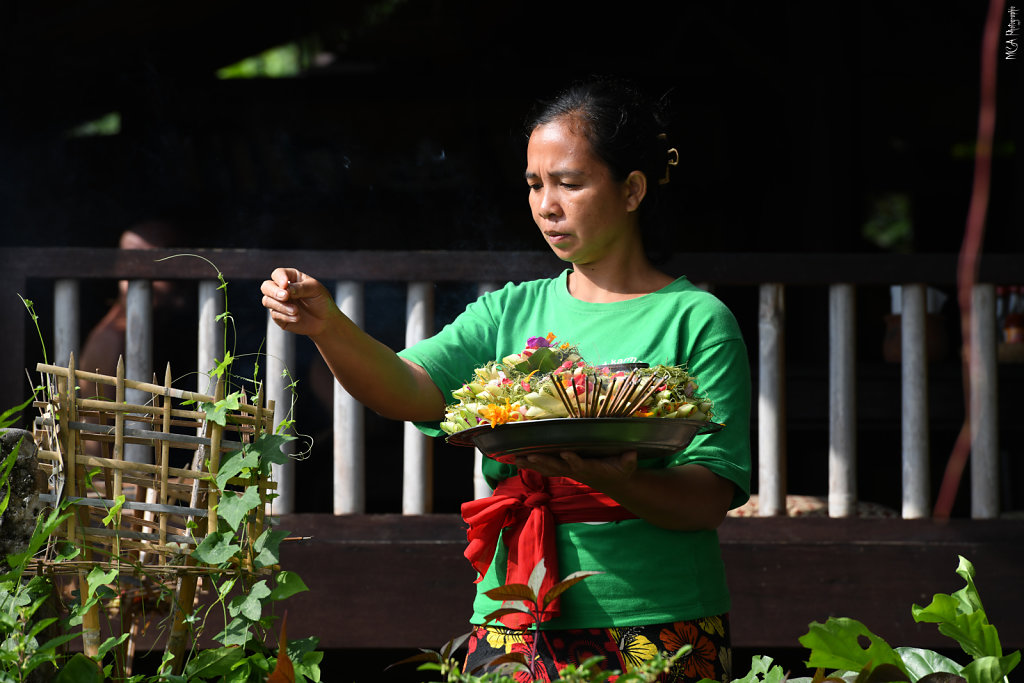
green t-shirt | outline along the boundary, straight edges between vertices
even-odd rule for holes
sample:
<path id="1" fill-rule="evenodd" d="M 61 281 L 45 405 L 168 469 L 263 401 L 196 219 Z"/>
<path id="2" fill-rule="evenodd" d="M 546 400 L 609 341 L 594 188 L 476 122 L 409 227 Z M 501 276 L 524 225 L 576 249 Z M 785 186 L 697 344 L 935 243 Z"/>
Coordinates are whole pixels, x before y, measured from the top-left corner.
<path id="1" fill-rule="evenodd" d="M 575 300 L 567 290 L 567 271 L 555 278 L 508 285 L 481 297 L 436 335 L 399 353 L 425 369 L 446 398 L 472 377 L 475 368 L 523 349 L 529 337 L 555 334 L 558 342 L 576 345 L 584 359 L 592 365 L 631 362 L 686 366 L 699 385 L 698 393 L 714 400 L 714 421 L 727 424 L 723 431 L 696 437 L 687 449 L 666 458 L 640 461 L 642 467 L 665 467 L 696 462 L 736 484 L 733 508 L 743 504 L 749 498 L 750 476 L 749 414 L 750 408 L 750 372 L 746 349 L 733 314 L 719 300 L 682 277 L 654 293 L 626 301 L 598 304 Z M 579 570 L 600 571 L 562 594 L 562 614 L 544 626 L 553 629 L 629 626 L 711 616 L 729 611 L 730 602 L 716 531 L 683 532 L 660 528 L 640 519 L 597 524 L 574 523 L 558 525 L 559 571 L 562 577 Z M 478 585 L 472 622 L 479 623 L 500 604 L 485 597 L 484 592 L 504 582 L 505 555 L 501 543 L 487 575 Z M 515 473 L 515 467 L 484 458 L 483 473 L 492 484 Z M 437 423 L 418 423 L 417 427 L 434 436 L 442 435 Z"/>

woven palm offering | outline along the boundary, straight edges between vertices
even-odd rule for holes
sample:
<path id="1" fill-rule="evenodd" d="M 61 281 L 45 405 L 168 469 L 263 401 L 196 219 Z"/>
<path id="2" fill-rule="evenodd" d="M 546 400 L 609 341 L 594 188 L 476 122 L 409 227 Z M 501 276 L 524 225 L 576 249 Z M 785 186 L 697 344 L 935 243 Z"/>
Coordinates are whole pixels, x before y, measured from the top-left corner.
<path id="1" fill-rule="evenodd" d="M 553 335 L 529 338 L 523 351 L 476 369 L 472 379 L 452 394 L 456 401 L 448 405 L 441 427 L 452 444 L 477 446 L 487 455 L 508 463 L 513 455 L 572 448 L 593 455 L 608 455 L 618 450 L 640 448 L 643 454 L 656 455 L 686 446 L 695 434 L 715 431 L 723 426 L 712 422 L 713 404 L 709 397 L 699 395 L 697 380 L 682 366 L 627 364 L 620 366 L 594 366 L 587 363 L 573 344 L 557 344 Z"/>
<path id="2" fill-rule="evenodd" d="M 231 571 L 259 574 L 273 569 L 260 564 L 256 542 L 267 527 L 266 508 L 276 486 L 270 479 L 270 467 L 239 467 L 245 449 L 273 430 L 275 406 L 260 395 L 250 404 L 243 395 L 225 397 L 223 379 L 218 382 L 213 396 L 172 388 L 169 367 L 163 384 L 126 380 L 122 361 L 114 377 L 75 369 L 73 356 L 68 367 L 38 364 L 44 386 L 35 406 L 40 412 L 33 430 L 47 484 L 39 499 L 55 508 L 63 504 L 71 513 L 51 539 L 47 553 L 36 562 L 36 571 L 57 575 L 78 575 L 80 585 L 91 570 L 117 571 L 122 592 L 113 608 L 126 610 L 136 598 L 126 586 L 137 585 L 142 593 L 152 592 L 154 583 L 173 590 L 178 609 L 167 649 L 181 650 L 184 636 L 183 613 L 192 610 L 198 576 L 225 572 L 223 565 L 217 567 L 197 561 L 193 554 L 204 541 L 220 538 L 218 516 L 245 532 L 232 536 L 239 549 L 229 558 Z M 90 639 L 98 636 L 98 614 L 92 613 L 83 621 L 83 639 L 87 654 L 94 646 Z M 94 395 L 82 395 L 79 387 L 85 382 L 98 387 Z"/>

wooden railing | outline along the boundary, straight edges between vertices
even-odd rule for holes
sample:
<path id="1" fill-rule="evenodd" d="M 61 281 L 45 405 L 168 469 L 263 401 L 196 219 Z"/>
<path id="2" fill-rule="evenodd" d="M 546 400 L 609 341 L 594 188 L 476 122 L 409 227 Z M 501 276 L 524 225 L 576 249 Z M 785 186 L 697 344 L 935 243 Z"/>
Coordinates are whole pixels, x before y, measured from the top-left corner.
<path id="1" fill-rule="evenodd" d="M 931 515 L 926 340 L 926 288 L 955 286 L 956 255 L 742 254 L 702 254 L 670 260 L 665 270 L 713 288 L 736 287 L 757 290 L 756 328 L 746 319 L 747 343 L 755 363 L 758 515 L 784 515 L 786 503 L 786 288 L 820 288 L 828 291 L 827 310 L 800 310 L 800 319 L 828 325 L 828 513 L 835 518 L 853 516 L 857 500 L 858 419 L 856 413 L 857 361 L 857 289 L 902 285 L 901 364 L 902 517 L 919 518 Z M 257 298 L 257 284 L 278 265 L 292 265 L 334 284 L 338 305 L 359 324 L 366 316 L 362 287 L 369 282 L 400 282 L 406 285 L 405 344 L 411 344 L 433 332 L 433 283 L 446 282 L 475 283 L 482 292 L 508 281 L 552 276 L 564 266 L 548 252 L 327 252 L 240 250 L 196 250 L 200 258 L 170 258 L 182 250 L 124 251 L 114 249 L 12 248 L 0 255 L 0 304 L 6 328 L 0 397 L 6 407 L 21 402 L 26 394 L 25 371 L 35 367 L 31 322 L 17 295 L 32 286 L 52 291 L 52 360 L 61 364 L 83 344 L 78 283 L 93 279 L 127 279 L 127 377 L 148 380 L 157 367 L 144 350 L 151 348 L 150 282 L 154 280 L 198 280 L 197 328 L 177 331 L 182 344 L 196 344 L 200 378 L 222 354 L 219 315 L 224 308 L 214 263 L 236 292 Z M 970 469 L 972 518 L 999 516 L 999 439 L 995 285 L 1021 279 L 1023 255 L 984 256 L 973 292 L 971 368 L 969 378 L 972 431 Z M 365 513 L 363 410 L 336 386 L 333 410 L 334 458 L 333 514 Z M 409 515 L 431 512 L 431 441 L 405 424 L 401 513 Z M 281 368 L 293 365 L 295 337 L 266 324 L 266 377 L 268 396 L 284 407 L 290 402 Z M 275 472 L 281 494 L 274 511 L 283 515 L 294 511 L 294 468 L 285 465 Z M 473 491 L 486 496 L 486 485 L 478 479 Z"/>

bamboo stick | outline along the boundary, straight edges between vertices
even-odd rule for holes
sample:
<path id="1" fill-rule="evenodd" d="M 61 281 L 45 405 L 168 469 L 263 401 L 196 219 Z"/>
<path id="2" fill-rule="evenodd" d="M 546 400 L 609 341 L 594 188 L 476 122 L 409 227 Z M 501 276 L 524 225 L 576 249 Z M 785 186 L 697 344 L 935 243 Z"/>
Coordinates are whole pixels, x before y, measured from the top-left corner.
<path id="1" fill-rule="evenodd" d="M 585 385 L 588 392 L 591 392 L 588 403 L 588 416 L 592 416 L 596 415 L 598 408 L 598 404 L 600 397 L 600 386 L 599 381 L 594 372 L 584 372 Z M 593 380 L 593 387 L 591 390 L 591 380 Z"/>
<path id="2" fill-rule="evenodd" d="M 158 474 L 160 470 L 159 466 L 146 463 L 136 463 L 120 460 L 107 460 L 93 456 L 79 456 L 78 461 L 83 464 L 110 468 L 115 470 L 115 477 L 121 475 L 123 480 L 123 472 L 131 472 L 149 474 Z M 203 472 L 187 469 L 168 467 L 169 475 L 186 479 L 201 479 L 207 475 Z"/>
<path id="3" fill-rule="evenodd" d="M 249 554 L 251 559 L 250 564 L 250 569 L 254 568 L 254 543 L 265 527 L 265 518 L 268 500 L 266 480 L 257 470 L 253 475 L 258 487 L 260 503 L 256 510 L 254 526 L 250 530 L 250 537 Z M 254 434 L 254 440 L 259 439 L 263 432 L 268 429 L 264 421 L 266 417 L 264 384 L 260 384 L 256 402 L 257 411 L 256 416 L 256 430 Z M 270 429 L 273 429 L 273 414 L 270 410 Z"/>
<path id="4" fill-rule="evenodd" d="M 161 442 L 165 441 L 177 443 L 180 448 L 190 448 L 196 445 L 209 445 L 203 442 L 203 438 L 188 434 L 168 433 L 130 428 L 122 431 L 125 443 L 134 443 L 154 446 L 154 442 Z M 92 423 L 77 422 L 67 425 L 71 428 L 92 433 L 91 440 L 99 441 L 108 440 L 111 435 L 117 433 L 109 431 L 109 426 L 99 425 Z M 243 443 L 239 441 L 222 440 L 222 448 L 240 448 Z"/>
<path id="5" fill-rule="evenodd" d="M 164 575 L 163 581 L 173 581 L 180 577 L 191 578 L 196 578 L 217 573 L 223 574 L 227 572 L 217 567 L 177 565 L 147 566 L 144 571 L 148 575 Z M 55 575 L 66 575 L 75 574 L 81 571 L 82 567 L 97 568 L 104 570 L 116 569 L 125 567 L 124 563 L 108 562 L 81 562 L 63 561 L 59 563 L 44 564 L 42 569 L 32 564 L 25 573 L 34 574 L 44 573 Z M 268 572 L 281 570 L 280 564 L 265 568 Z M 132 574 L 141 576 L 143 573 L 141 569 L 137 569 Z M 233 573 L 237 570 L 232 569 L 229 573 Z"/>
<path id="6" fill-rule="evenodd" d="M 164 441 L 161 448 L 160 457 L 160 484 L 159 501 L 161 505 L 167 505 L 168 499 L 169 443 Z M 170 427 L 171 409 L 171 398 L 168 394 L 164 398 L 163 431 L 168 432 Z M 167 515 L 160 512 L 159 522 L 160 526 L 160 545 L 166 545 Z M 168 363 L 165 372 L 165 386 L 170 389 L 172 378 L 170 367 Z"/>
<path id="7" fill-rule="evenodd" d="M 119 411 L 115 416 L 114 462 L 110 464 L 124 463 L 124 444 L 125 414 Z M 124 367 L 123 358 L 119 358 L 116 368 L 117 382 L 115 386 L 116 401 L 119 405 L 124 402 L 125 397 L 124 380 Z M 114 467 L 114 488 L 113 497 L 118 499 L 122 494 L 122 475 L 119 467 Z"/>
<path id="8" fill-rule="evenodd" d="M 77 403 L 83 415 L 100 415 L 106 413 L 115 413 L 119 412 L 132 414 L 133 421 L 155 424 L 162 421 L 163 407 L 154 405 L 125 403 L 118 404 L 111 400 L 97 399 L 79 399 Z M 172 425 L 183 427 L 197 427 L 206 421 L 206 412 L 202 410 L 189 410 L 181 408 L 172 408 Z M 246 414 L 233 414 L 232 422 L 224 428 L 228 431 L 251 432 L 257 418 Z M 36 402 L 37 407 L 45 406 L 46 402 Z M 161 394 L 166 399 L 171 398 Z"/>
<path id="9" fill-rule="evenodd" d="M 97 529 L 105 532 L 99 535 L 114 537 L 128 532 L 120 527 L 108 528 L 102 524 L 102 508 L 88 508 L 90 522 L 95 522 L 99 524 L 91 524 L 82 532 L 87 535 Z M 121 524 L 131 523 L 134 527 L 143 529 L 137 533 L 150 534 L 157 534 L 156 540 L 159 540 L 158 534 L 159 530 L 159 521 L 132 514 L 122 515 Z M 183 523 L 179 525 L 168 521 L 168 533 L 190 538 L 192 537 Z M 124 540 L 120 536 L 118 540 Z"/>
<path id="10" fill-rule="evenodd" d="M 156 395 L 167 395 L 176 399 L 201 403 L 213 403 L 223 398 L 175 388 L 154 383 L 128 379 L 123 379 L 124 387 L 138 390 Z M 83 379 L 97 383 L 116 386 L 117 380 L 109 376 L 75 369 L 74 376 L 78 379 Z M 36 367 L 37 372 L 51 374 L 57 377 L 69 377 L 69 368 L 39 363 Z M 257 412 L 255 406 L 240 407 L 240 412 L 253 415 Z"/>
<path id="11" fill-rule="evenodd" d="M 629 374 L 619 383 L 617 393 L 608 412 L 613 415 L 617 415 L 621 413 L 622 409 L 630 403 L 630 398 L 634 392 L 639 382 L 639 377 L 636 370 L 631 370 Z"/>
<path id="12" fill-rule="evenodd" d="M 89 538 L 119 538 L 149 542 L 139 546 L 148 550 L 153 547 L 150 543 L 154 541 L 161 542 L 161 537 L 159 533 L 150 533 L 145 531 L 101 528 L 89 528 L 82 531 L 83 536 Z M 167 534 L 164 544 L 168 542 L 196 544 L 197 539 L 187 535 Z M 157 523 L 151 520 L 142 520 L 155 527 Z M 117 556 L 117 552 L 112 554 Z"/>
<path id="13" fill-rule="evenodd" d="M 166 504 L 127 501 L 121 505 L 123 510 L 131 510 L 150 511 L 185 516 L 206 516 L 207 510 L 202 508 L 179 506 Z M 114 507 L 115 501 L 97 498 L 68 498 L 71 505 L 109 509 Z M 39 501 L 55 503 L 58 498 L 52 494 L 39 494 Z"/>
<path id="14" fill-rule="evenodd" d="M 552 383 L 560 399 L 571 417 L 580 417 L 578 411 L 569 398 L 567 390 L 562 384 L 562 375 L 552 377 L 553 381 Z"/>
<path id="15" fill-rule="evenodd" d="M 222 429 L 218 423 L 211 423 L 211 446 L 209 454 L 209 472 L 211 479 L 215 478 L 219 470 L 221 445 Z M 219 495 L 215 488 L 210 487 L 207 494 L 208 524 L 208 533 L 215 533 L 218 527 L 216 509 Z M 224 378 L 218 378 L 216 389 L 216 401 L 222 400 L 224 393 Z"/>
<path id="16" fill-rule="evenodd" d="M 138 421 L 155 421 L 160 419 L 164 410 L 162 406 L 155 406 L 143 404 L 120 404 L 108 399 L 79 399 L 77 403 L 82 413 L 97 414 L 122 412 L 139 414 Z M 172 412 L 172 418 L 180 420 L 188 420 L 194 422 L 201 422 L 205 417 L 205 411 L 191 409 L 175 408 Z M 165 395 L 164 398 L 172 398 Z M 246 419 L 240 415 L 240 419 Z M 247 418 L 250 422 L 253 418 Z"/>
<path id="17" fill-rule="evenodd" d="M 179 579 L 172 608 L 174 612 L 172 626 L 164 652 L 172 655 L 171 670 L 173 674 L 180 675 L 184 667 L 184 654 L 187 644 L 187 631 L 184 619 L 193 611 L 196 592 L 197 577 L 192 575 L 182 575 Z M 195 563 L 190 557 L 186 557 L 186 567 Z"/>
<path id="18" fill-rule="evenodd" d="M 76 442 L 73 429 L 66 427 L 61 430 L 64 435 L 63 444 L 66 457 L 65 478 L 69 496 L 78 496 L 80 466 L 78 465 Z M 74 354 L 69 357 L 68 375 L 62 380 L 58 379 L 59 396 L 62 424 L 66 426 L 76 420 L 74 394 Z M 82 627 L 83 652 L 89 657 L 98 655 L 100 642 L 98 604 L 93 604 L 83 616 Z M 88 519 L 88 511 L 82 507 L 77 514 L 73 514 L 68 517 L 68 540 L 73 543 L 82 538 L 83 556 L 86 561 L 92 561 L 92 552 L 84 542 L 84 528 L 80 531 L 74 527 L 86 525 L 82 523 L 83 515 L 86 523 Z M 80 601 L 84 605 L 88 602 L 89 594 L 87 573 L 84 569 L 79 571 L 78 577 Z"/>

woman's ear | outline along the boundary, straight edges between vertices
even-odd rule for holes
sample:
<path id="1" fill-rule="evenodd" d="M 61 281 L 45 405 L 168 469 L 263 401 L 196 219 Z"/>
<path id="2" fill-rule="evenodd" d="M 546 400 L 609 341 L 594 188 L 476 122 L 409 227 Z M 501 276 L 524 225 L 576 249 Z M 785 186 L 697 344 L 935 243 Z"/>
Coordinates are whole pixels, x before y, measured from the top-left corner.
<path id="1" fill-rule="evenodd" d="M 632 212 L 637 210 L 646 194 L 647 188 L 647 179 L 645 174 L 640 171 L 632 171 L 627 177 L 624 183 L 626 194 L 627 211 Z"/>

